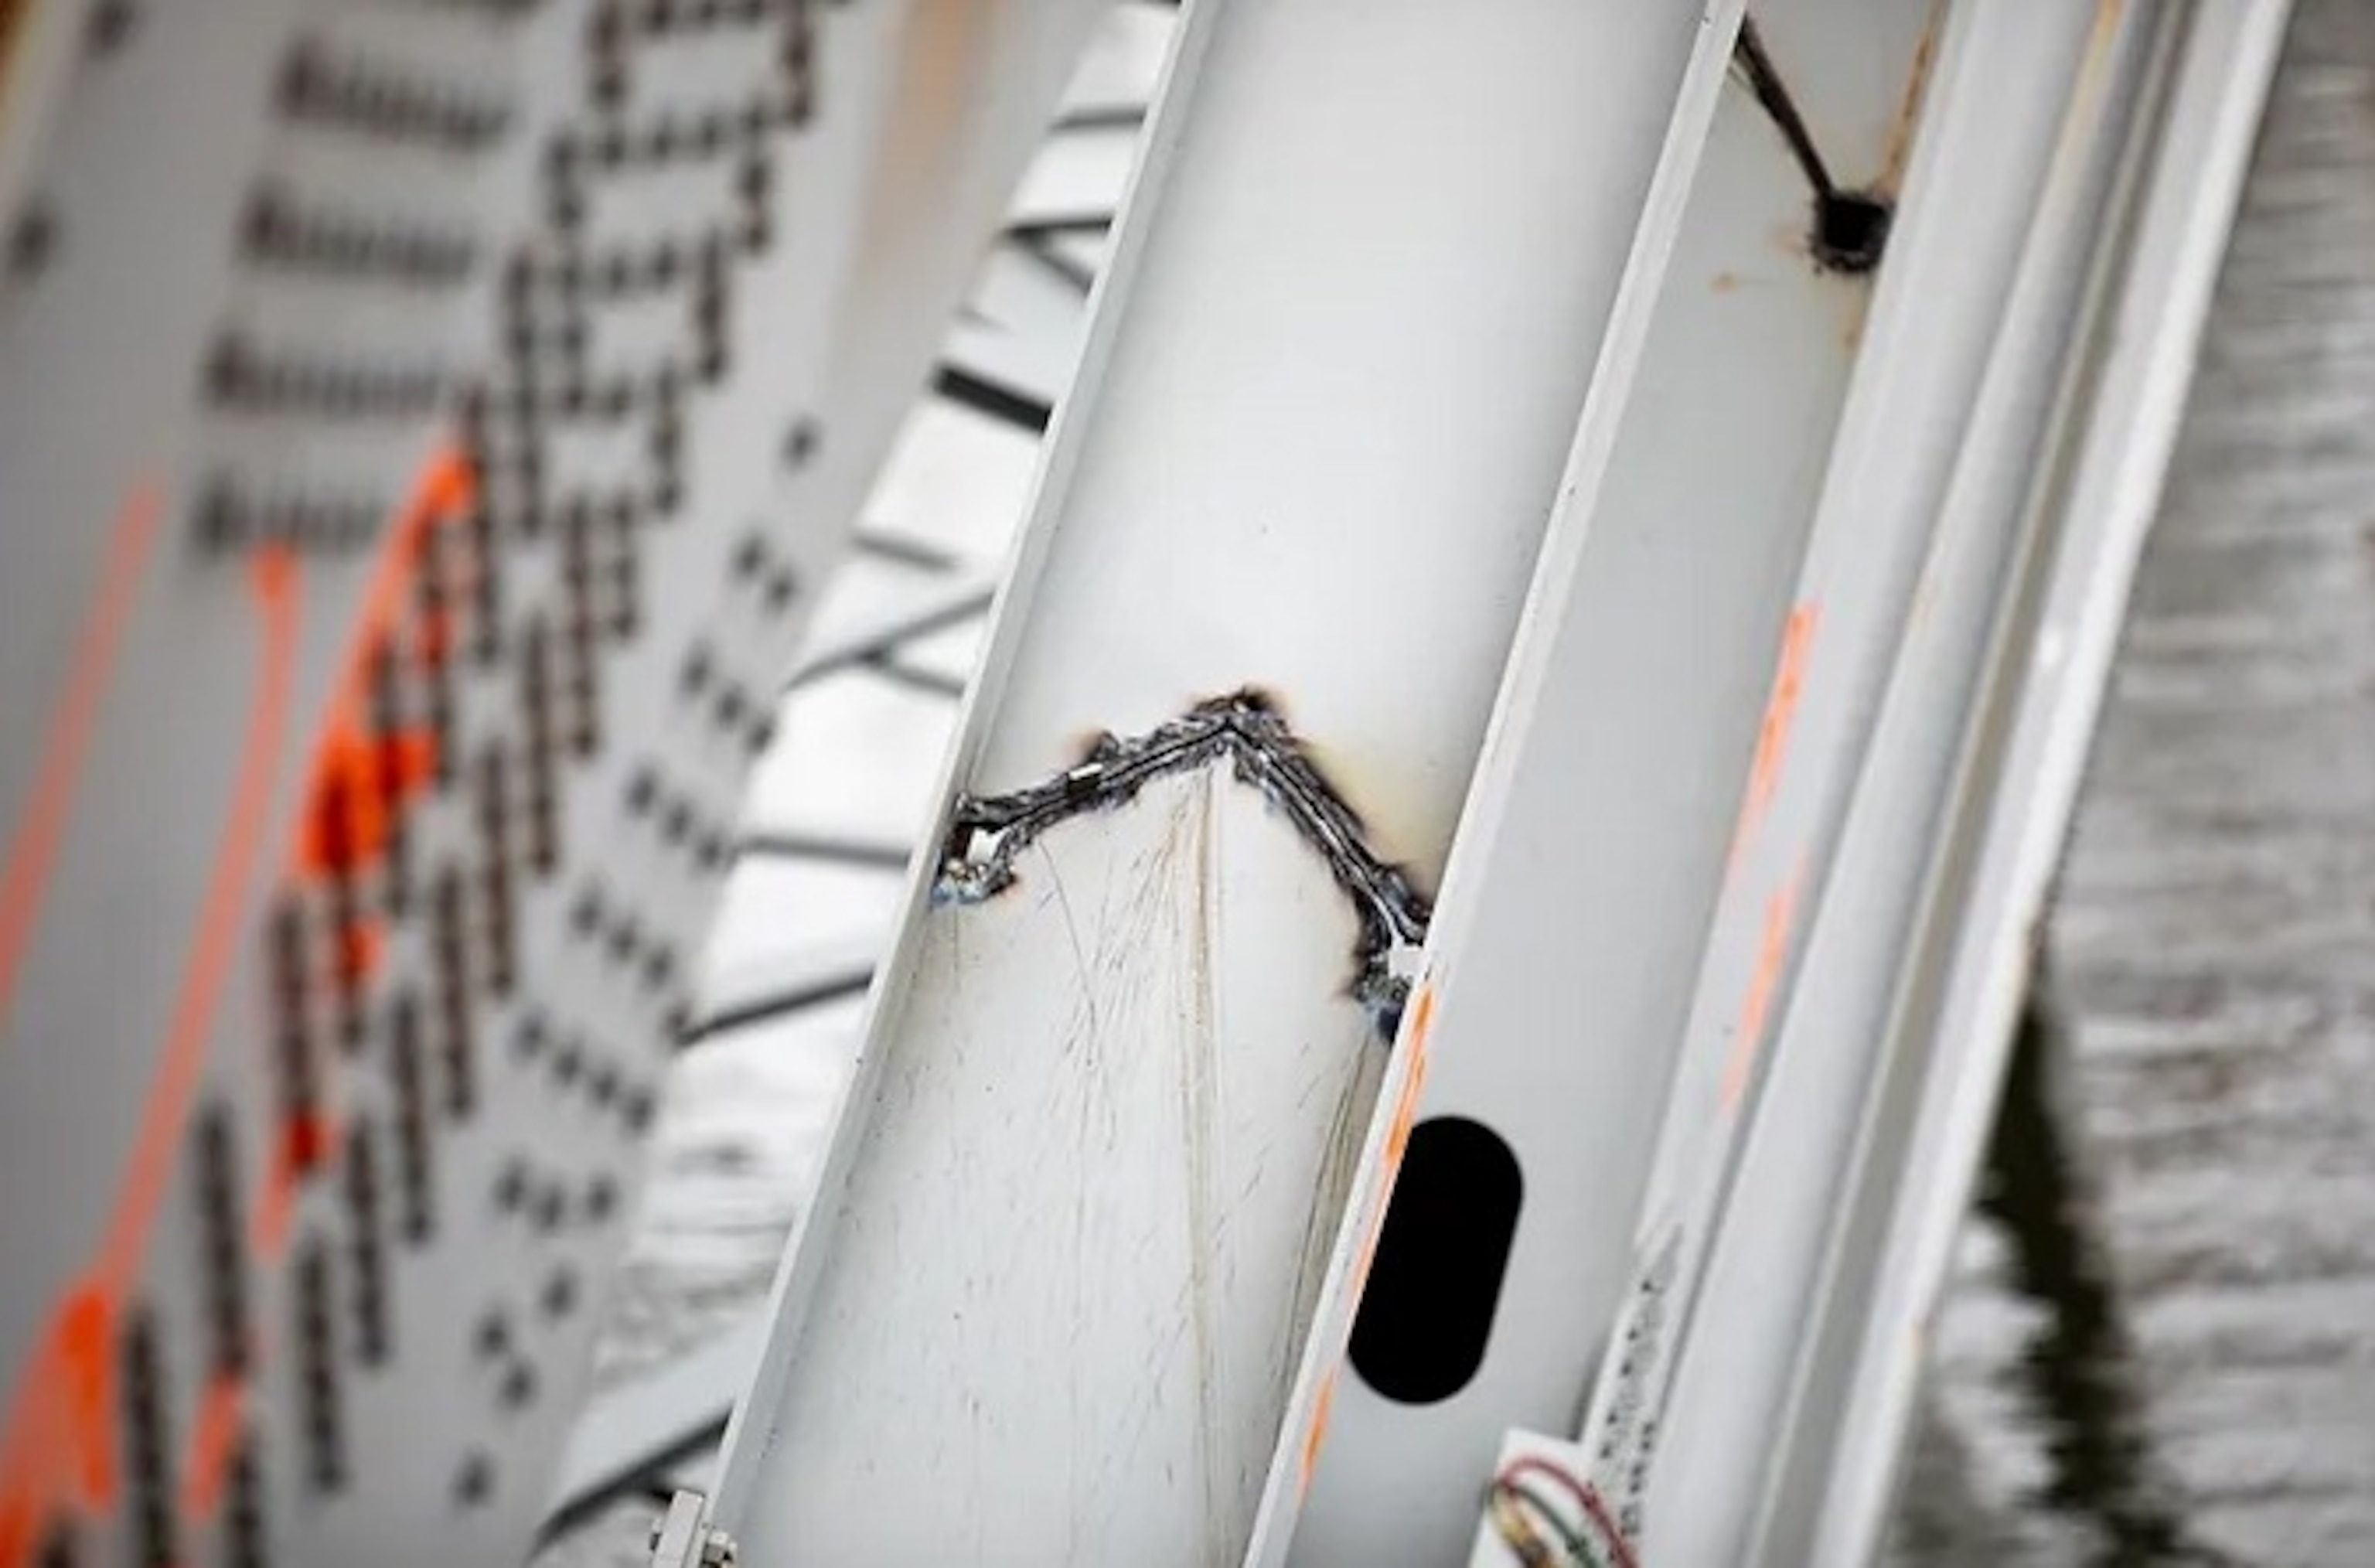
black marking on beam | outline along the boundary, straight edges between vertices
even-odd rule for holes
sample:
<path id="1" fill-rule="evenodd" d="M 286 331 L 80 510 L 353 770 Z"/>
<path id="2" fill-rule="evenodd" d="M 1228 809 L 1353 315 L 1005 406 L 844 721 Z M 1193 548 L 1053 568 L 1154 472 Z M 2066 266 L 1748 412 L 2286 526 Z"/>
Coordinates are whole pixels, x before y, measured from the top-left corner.
<path id="1" fill-rule="evenodd" d="M 1057 135 L 1088 132 L 1124 130 L 1134 132 L 1143 124 L 1146 112 L 1144 105 L 1134 103 L 1118 103 L 1078 108 L 1060 114 L 1049 129 Z"/>
<path id="2" fill-rule="evenodd" d="M 1800 109 L 1764 43 L 1754 18 L 1743 18 L 1732 57 L 1753 94 L 1784 139 L 1815 195 L 1810 250 L 1818 264 L 1828 270 L 1856 276 L 1873 271 L 1882 259 L 1893 213 L 1889 202 L 1873 192 L 1842 190 L 1821 156 Z"/>
<path id="3" fill-rule="evenodd" d="M 962 699 L 967 689 L 967 679 L 928 666 L 904 661 L 888 651 L 869 656 L 862 662 L 866 669 L 892 684 L 932 697 L 951 701 Z"/>
<path id="4" fill-rule="evenodd" d="M 958 625 L 986 612 L 994 599 L 995 589 L 985 588 L 931 607 L 927 611 L 881 628 L 873 634 L 812 660 L 796 670 L 783 690 L 795 691 L 847 668 L 868 666 L 892 653 L 901 644 Z"/>
<path id="5" fill-rule="evenodd" d="M 1112 210 L 1084 210 L 1074 212 L 1052 212 L 1013 223 L 1008 230 L 1009 238 L 1034 244 L 1065 237 L 1101 236 L 1110 231 L 1117 215 Z"/>
<path id="6" fill-rule="evenodd" d="M 945 362 L 936 371 L 933 391 L 946 400 L 998 421 L 1035 434 L 1044 432 L 1052 417 L 1052 405 L 1044 399 Z"/>
<path id="7" fill-rule="evenodd" d="M 1083 298 L 1091 292 L 1094 282 L 1094 271 L 1055 250 L 1046 235 L 1032 235 L 1016 232 L 1006 236 L 1008 246 L 1018 254 L 1042 267 Z"/>
<path id="8" fill-rule="evenodd" d="M 745 835 L 736 846 L 736 854 L 746 857 L 813 859 L 862 867 L 896 871 L 904 869 L 910 857 L 910 847 L 904 843 L 868 840 L 847 836 L 791 831 L 759 831 Z"/>
<path id="9" fill-rule="evenodd" d="M 959 556 L 935 544 L 869 525 L 857 531 L 855 542 L 859 550 L 870 556 L 921 572 L 951 572 L 961 563 Z"/>
<path id="10" fill-rule="evenodd" d="M 936 902 L 976 903 L 995 896 L 1016 881 L 1015 860 L 1047 829 L 1069 819 L 1127 805 L 1152 781 L 1228 760 L 1237 779 L 1259 790 L 1319 855 L 1353 905 L 1359 924 L 1351 995 L 1366 1008 L 1388 1042 L 1395 1035 L 1410 985 L 1393 961 L 1415 952 L 1424 940 L 1432 908 L 1402 868 L 1381 861 L 1367 845 L 1361 819 L 1320 773 L 1270 698 L 1251 689 L 1207 701 L 1135 740 L 1100 736 L 1082 762 L 1038 784 L 995 797 L 961 795 L 953 807 L 934 891 Z"/>
<path id="11" fill-rule="evenodd" d="M 678 1048 L 688 1048 L 720 1035 L 865 993 L 874 974 L 870 964 L 860 964 L 840 972 L 820 975 L 809 983 L 770 996 L 717 1011 L 687 1026 L 677 1037 Z"/>

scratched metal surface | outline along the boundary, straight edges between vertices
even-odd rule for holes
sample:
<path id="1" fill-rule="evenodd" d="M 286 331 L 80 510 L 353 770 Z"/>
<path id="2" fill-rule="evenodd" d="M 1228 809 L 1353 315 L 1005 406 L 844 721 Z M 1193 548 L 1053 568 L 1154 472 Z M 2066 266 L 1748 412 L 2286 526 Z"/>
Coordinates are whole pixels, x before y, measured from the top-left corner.
<path id="1" fill-rule="evenodd" d="M 2170 1562 L 2362 1568 L 2375 1558 L 2375 9 L 2354 0 L 2301 0 L 2216 308 L 2164 514 L 2145 567 L 2050 937 L 2053 1002 L 2066 1054 L 2054 1091 L 2078 1203 L 2074 1235 L 2004 1202 L 1970 1221 L 1891 1558 L 1901 1568 Z M 855 1014 L 847 1008 L 710 1046 L 679 1068 L 624 1303 L 607 1340 L 614 1373 L 649 1365 L 756 1305 L 808 1178 Z M 790 709 L 784 751 L 834 747 L 837 767 L 762 780 L 753 816 L 866 811 L 886 830 L 912 831 L 928 784 L 941 710 L 852 690 Z M 876 506 L 878 513 L 990 560 L 1019 501 L 1026 442 L 942 413 L 919 421 Z M 745 871 L 719 941 L 728 949 L 768 925 L 857 920 L 896 901 L 896 878 L 781 867 Z M 639 1562 L 640 1515 L 624 1507 L 547 1555 L 549 1568 Z M 962 632 L 938 654 L 962 664 Z"/>

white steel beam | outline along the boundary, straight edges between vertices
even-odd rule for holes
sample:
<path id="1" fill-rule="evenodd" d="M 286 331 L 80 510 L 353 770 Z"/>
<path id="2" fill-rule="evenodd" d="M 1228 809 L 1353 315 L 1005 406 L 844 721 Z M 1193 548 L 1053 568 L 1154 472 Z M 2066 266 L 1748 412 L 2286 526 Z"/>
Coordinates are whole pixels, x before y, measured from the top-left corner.
<path id="1" fill-rule="evenodd" d="M 1724 81 L 1671 259 L 1640 278 L 1647 334 L 1630 397 L 1593 391 L 1513 658 L 1500 718 L 1460 830 L 1428 961 L 1435 999 L 1412 1147 L 1377 1249 L 1294 1550 L 1298 1562 L 1459 1561 L 1477 1527 L 1478 1498 L 1506 1429 L 1572 1430 L 1625 1285 L 1629 1222 L 1639 1203 L 1679 1032 L 1757 738 L 1777 645 L 1788 646 L 1791 591 L 1872 306 L 1873 274 L 1817 259 L 1817 196 L 1772 111 L 1740 74 Z M 1893 204 L 1929 83 L 1937 15 L 1923 6 L 1822 0 L 1759 10 L 1761 41 L 1820 132 L 1828 175 L 1849 192 Z M 1419 1228 L 1433 1211 L 1454 1240 L 1493 1224 L 1460 1167 L 1431 1159 L 1430 1138 L 1448 1127 L 1478 1127 L 1506 1145 L 1523 1183 L 1505 1264 L 1445 1256 Z"/>
<path id="2" fill-rule="evenodd" d="M 402 6 L 132 6 L 82 31 L 13 196 L 0 314 L 0 710 L 20 727 L 0 763 L 0 1568 L 57 1551 L 83 1561 L 511 1561 L 525 1548 L 588 1363 L 597 1301 L 632 1206 L 636 1148 L 679 1026 L 749 763 L 867 460 L 886 444 L 1098 9 L 1093 1 L 823 6 L 489 0 Z"/>
<path id="3" fill-rule="evenodd" d="M 1805 1295 L 1896 962 L 1893 954 L 2007 564 L 2022 491 L 2086 296 L 2089 216 L 2116 203 L 2119 159 L 2137 126 L 2153 16 L 1966 6 L 1932 13 L 1814 4 L 1772 10 L 1736 102 L 1727 99 L 1653 316 L 1640 380 L 1596 387 L 1447 885 L 1412 1038 L 1433 1068 L 1396 1135 L 1478 1123 L 1514 1154 L 1523 1190 L 1508 1260 L 1486 1259 L 1480 1362 L 1444 1388 L 1390 1388 L 1392 1337 L 1440 1347 L 1428 1304 L 1393 1312 L 1399 1227 L 1387 1224 L 1332 1424 L 1297 1547 L 1312 1561 L 1435 1561 L 1466 1536 L 1481 1465 L 1504 1424 L 1584 1422 L 1578 1462 L 1648 1562 L 1731 1563 L 1759 1527 L 1760 1450 L 1783 1400 L 1796 1342 L 1790 1303 Z M 1902 199 L 1866 320 L 1859 283 L 1771 265 L 1776 213 L 1806 212 L 1802 178 L 1776 146 L 1808 142 L 1850 187 Z M 1414 1159 L 1403 1174 L 1405 1208 L 1477 1220 Z M 1432 1303 L 1447 1293 L 1440 1272 L 1400 1288 Z M 1708 463 L 1683 430 L 1723 441 L 1727 463 Z"/>
<path id="4" fill-rule="evenodd" d="M 1903 1396 L 1912 1374 L 1910 1302 L 1875 1242 L 1896 1195 L 1907 1146 L 1849 1170 L 1872 1082 L 1889 1067 L 1887 1015 L 1922 920 L 1959 928 L 1927 880 L 1977 694 L 2028 645 L 1991 631 L 2035 548 L 2022 528 L 2031 474 L 2062 483 L 2049 438 L 2057 419 L 2094 420 L 2091 301 L 2113 262 L 2158 270 L 2232 200 L 2235 151 L 2175 114 L 2159 168 L 2192 219 L 2131 230 L 2126 168 L 2161 123 L 2151 108 L 2181 57 L 2202 100 L 2191 119 L 2241 136 L 2265 77 L 2267 36 L 2232 17 L 2191 26 L 2180 13 L 1956 6 L 1935 39 L 1935 76 L 1896 130 L 1914 148 L 1869 321 L 1848 335 L 1856 365 L 1834 429 L 1826 428 L 1822 363 L 1768 335 L 1742 355 L 1677 351 L 1720 316 L 1696 244 L 1745 223 L 1755 199 L 1726 189 L 1723 119 L 1651 329 L 1653 348 L 1603 477 L 1578 458 L 1447 885 L 1431 952 L 1434 1066 L 1412 1137 L 1466 1121 L 1505 1135 L 1525 1183 L 1515 1239 L 1483 1304 L 1492 1337 L 1471 1380 L 1412 1409 L 1349 1376 L 1306 1528 L 1311 1561 L 1394 1560 L 1418 1527 L 1431 1442 L 1479 1483 L 1492 1410 L 1533 1405 L 1537 1430 L 1560 1431 L 1578 1390 L 1571 1367 L 1599 1365 L 1577 1445 L 1512 1436 L 1501 1450 L 1595 1490 L 1604 1532 L 1555 1493 L 1544 1503 L 1598 1555 L 1671 1564 L 1863 1561 L 1874 1542 L 1894 1426 L 1864 1413 L 1850 1468 L 1830 1468 L 1846 1388 Z M 1774 7 L 1759 38 L 1819 147 L 1850 147 L 1857 79 L 1839 62 L 1873 29 L 1852 6 Z M 1743 379 L 1768 396 L 1719 421 L 1729 444 L 1827 467 L 1793 515 L 1786 485 L 1693 470 L 1672 411 L 1702 408 Z M 2199 297 L 2172 315 L 2133 307 L 2103 336 L 2180 382 Z M 1412 1267 L 1388 1220 L 1352 1358 L 1393 1328 L 1393 1275 Z M 1713 511 L 1731 552 L 1781 551 L 1781 569 L 1690 573 L 1693 517 Z M 1917 1181 L 1932 1246 L 1952 1218 L 1939 1185 L 1967 1184 L 1979 1127 L 1966 1079 L 1954 1104 L 1968 1143 L 1955 1175 Z M 1472 1221 L 1457 1184 L 1435 1188 L 1415 1157 L 1402 1176 L 1406 1205 Z M 1821 1299 L 1830 1343 L 1808 1397 L 1809 1315 Z M 1778 642 L 1762 716 L 1740 681 Z M 1858 1313 L 1873 1289 L 1901 1292 L 1888 1324 Z M 1911 1043 L 1895 1045 L 1903 1096 L 1922 1083 Z M 1628 700 L 1617 662 L 1626 653 L 1653 696 Z M 1802 390 L 1781 418 L 1768 391 L 1796 376 Z M 1862 1236 L 1842 1238 L 1832 1209 L 1849 1204 Z M 1770 307 L 1783 324 L 1814 312 L 1782 297 Z M 1423 1306 L 1398 1331 L 1431 1344 Z M 1511 1561 L 1488 1529 L 1475 1561 Z M 2132 489 L 2159 456 L 2116 467 Z M 1666 1105 L 1654 1144 L 1642 1111 Z M 1690 639 L 1665 627 L 1693 607 Z"/>
<path id="5" fill-rule="evenodd" d="M 1425 888 L 1438 876 L 1587 385 L 1630 371 L 1639 331 L 1609 324 L 1637 236 L 1653 276 L 1670 242 L 1739 11 L 1500 1 L 1448 27 L 1436 5 L 1266 0 L 1191 6 L 1073 396 L 1061 417 L 947 784 L 958 834 L 915 890 L 816 1200 L 778 1285 L 774 1339 L 731 1437 L 718 1514 L 752 1561 L 1277 1562 L 1285 1552 L 1307 1426 L 1341 1335 L 1341 1314 L 1313 1322 L 1323 1279 L 1350 1268 L 1345 1205 L 1371 1214 L 1391 1157 L 1375 1089 L 1410 1080 L 1387 1056 Z M 1124 737 L 1081 758 L 1081 736 Z"/>
<path id="6" fill-rule="evenodd" d="M 2086 382 L 2035 503 L 2048 513 L 2006 590 L 1979 698 L 1971 706 L 1944 832 L 1939 833 L 1888 1022 L 1803 1346 L 1790 1411 L 1768 1468 L 1765 1560 L 1858 1562 L 1876 1557 L 1910 1417 L 1927 1326 L 1979 1161 L 2042 914 L 2118 640 L 2129 590 L 2175 439 L 2195 351 L 2290 6 L 2251 0 L 2204 0 L 2186 14 L 2139 193 L 2119 218 L 2120 268 L 2081 360 Z"/>
<path id="7" fill-rule="evenodd" d="M 1986 370 L 1975 390 L 1942 501 L 1919 513 L 1849 512 L 1866 534 L 1903 530 L 1927 536 L 1905 615 L 1875 648 L 1872 716 L 1865 735 L 1836 743 L 1849 778 L 1842 825 L 1828 852 L 1829 869 L 1799 912 L 1804 941 L 1775 1008 L 1769 1065 L 1738 1152 L 1739 1167 L 1683 1350 L 1648 1497 L 1660 1547 L 1684 1562 L 1744 1562 L 1762 1533 L 1761 1488 L 1865 1090 L 1873 1075 L 1909 923 L 2003 586 L 2024 549 L 2025 497 L 2046 455 L 2070 377 L 2070 345 L 2085 340 L 2097 262 L 2117 246 L 2125 172 L 2151 130 L 2154 67 L 2167 56 L 2171 12 L 2100 12 L 2090 34 L 2069 31 L 2078 69 L 2065 92 L 2039 104 L 2033 123 L 2050 132 L 2051 160 L 1992 328 Z M 2032 19 L 2004 30 L 2034 72 L 2040 41 Z M 1802 1542 L 1766 1539 L 1766 1562 L 1794 1562 Z M 1988 136 L 2002 142 L 2003 99 L 1992 93 Z"/>

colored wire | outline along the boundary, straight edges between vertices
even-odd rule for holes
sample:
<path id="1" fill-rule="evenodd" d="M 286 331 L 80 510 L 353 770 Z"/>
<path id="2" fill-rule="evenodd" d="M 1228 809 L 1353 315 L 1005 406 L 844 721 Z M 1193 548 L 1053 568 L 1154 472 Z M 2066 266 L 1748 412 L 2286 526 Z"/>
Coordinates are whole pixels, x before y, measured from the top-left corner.
<path id="1" fill-rule="evenodd" d="M 1497 1482 L 1486 1491 L 1487 1511 L 1502 1541 L 1509 1548 L 1522 1568 L 1551 1568 L 1552 1560 L 1550 1545 L 1520 1507 L 1518 1499 L 1520 1494 L 1512 1484 Z"/>
<path id="2" fill-rule="evenodd" d="M 1538 1474 L 1554 1482 L 1576 1500 L 1601 1539 L 1607 1557 L 1608 1568 L 1640 1568 L 1621 1527 L 1596 1489 L 1560 1466 L 1538 1456 L 1523 1456 L 1509 1462 L 1501 1471 L 1495 1481 L 1507 1481 L 1519 1475 Z"/>
<path id="3" fill-rule="evenodd" d="M 1509 1509 L 1512 1515 L 1524 1522 L 1539 1557 L 1528 1559 L 1520 1549 L 1520 1558 L 1530 1564 L 1549 1562 L 1551 1555 L 1539 1532 L 1515 1509 L 1514 1503 L 1521 1503 L 1544 1522 L 1557 1538 L 1564 1562 L 1584 1568 L 1601 1568 L 1598 1559 L 1580 1532 L 1565 1518 L 1542 1492 L 1524 1482 L 1506 1479 L 1495 1481 L 1491 1496 Z M 1504 1539 L 1510 1539 L 1508 1529 L 1503 1528 Z M 1496 1526 L 1501 1515 L 1496 1509 Z"/>

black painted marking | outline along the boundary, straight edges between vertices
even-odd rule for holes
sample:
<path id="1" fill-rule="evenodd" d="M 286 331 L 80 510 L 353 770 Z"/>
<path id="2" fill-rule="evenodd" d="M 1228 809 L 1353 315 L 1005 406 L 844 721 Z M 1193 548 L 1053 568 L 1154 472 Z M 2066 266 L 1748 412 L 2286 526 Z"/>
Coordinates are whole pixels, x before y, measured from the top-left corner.
<path id="1" fill-rule="evenodd" d="M 313 962 L 306 906 L 299 894 L 292 894 L 275 910 L 272 924 L 269 961 L 276 1004 L 276 1051 L 281 1136 L 301 1143 L 305 1136 L 296 1130 L 313 1126 L 320 1114 L 321 1099 L 316 1048 L 310 1024 Z"/>
<path id="2" fill-rule="evenodd" d="M 270 1561 L 262 1465 L 255 1438 L 252 1432 L 242 1434 L 230 1466 L 224 1532 L 226 1568 L 269 1568 Z"/>
<path id="3" fill-rule="evenodd" d="M 524 708 L 526 739 L 527 865 L 539 877 L 550 875 L 559 866 L 561 851 L 558 741 L 550 637 L 544 620 L 539 617 L 529 623 L 524 638 Z"/>
<path id="4" fill-rule="evenodd" d="M 857 963 L 842 972 L 820 977 L 811 984 L 726 1008 L 699 1020 L 679 1034 L 676 1043 L 682 1049 L 708 1039 L 847 997 L 863 995 L 870 984 L 873 971 L 869 963 Z"/>
<path id="5" fill-rule="evenodd" d="M 202 1270 L 211 1371 L 219 1378 L 238 1378 L 246 1373 L 250 1352 L 248 1259 L 235 1124 L 230 1108 L 212 1101 L 201 1110 L 194 1134 Z"/>
<path id="6" fill-rule="evenodd" d="M 42 1540 L 38 1560 L 39 1568 L 77 1568 L 83 1560 L 74 1522 L 62 1517 L 52 1524 Z"/>
<path id="7" fill-rule="evenodd" d="M 319 279 L 443 290 L 467 284 L 479 264 L 478 236 L 466 230 L 422 221 L 393 219 L 320 206 L 282 186 L 266 184 L 251 194 L 240 239 L 244 260 L 261 268 Z"/>
<path id="8" fill-rule="evenodd" d="M 1364 1381 L 1382 1396 L 1404 1404 L 1430 1404 L 1449 1397 L 1469 1384 L 1483 1361 L 1522 1203 L 1524 1183 L 1515 1154 L 1501 1138 L 1479 1122 L 1438 1116 L 1412 1128 L 1351 1336 L 1348 1358 Z"/>
<path id="9" fill-rule="evenodd" d="M 1035 434 L 1044 433 L 1052 418 L 1053 405 L 1041 397 L 990 380 L 957 366 L 942 363 L 936 371 L 933 390 L 942 398 L 1002 423 Z"/>
<path id="10" fill-rule="evenodd" d="M 292 120 L 385 140 L 419 142 L 448 151 L 482 151 L 505 130 L 511 121 L 511 107 L 484 91 L 424 81 L 375 63 L 337 58 L 318 41 L 303 41 L 292 49 L 283 64 L 278 89 L 279 111 Z"/>
<path id="11" fill-rule="evenodd" d="M 490 742 L 480 755 L 478 772 L 478 824 L 480 842 L 479 885 L 485 961 L 481 971 L 488 993 L 496 999 L 509 996 L 516 984 L 517 941 L 513 862 L 508 754 L 500 742 Z"/>
<path id="12" fill-rule="evenodd" d="M 352 1284 L 355 1355 L 363 1365 L 374 1367 L 385 1364 L 393 1338 L 377 1126 L 359 1115 L 350 1122 L 346 1134 L 346 1195 L 349 1211 L 349 1253 Z"/>
<path id="13" fill-rule="evenodd" d="M 1353 903 L 1359 923 L 1351 994 L 1367 1008 L 1388 1041 L 1396 1030 L 1409 982 L 1392 972 L 1395 957 L 1413 953 L 1424 941 L 1431 909 L 1400 868 L 1380 861 L 1366 844 L 1362 821 L 1317 770 L 1270 700 L 1259 692 L 1247 690 L 1199 703 L 1182 717 L 1131 741 L 1101 736 L 1082 762 L 1039 784 L 999 796 L 960 796 L 952 810 L 934 892 L 940 900 L 970 903 L 994 896 L 1016 880 L 1015 859 L 1046 829 L 1068 819 L 1128 804 L 1149 782 L 1228 759 L 1237 778 L 1260 791 L 1318 854 Z"/>
<path id="14" fill-rule="evenodd" d="M 58 253 L 60 226 L 52 206 L 36 198 L 26 205 L 18 213 L 7 231 L 4 254 L 0 254 L 0 280 L 13 286 L 28 285 L 50 267 Z"/>
<path id="15" fill-rule="evenodd" d="M 331 1262 L 322 1239 L 308 1235 L 300 1244 L 294 1266 L 291 1307 L 294 1317 L 300 1444 L 303 1452 L 306 1480 L 315 1491 L 335 1492 L 345 1488 L 348 1473 Z"/>
<path id="16" fill-rule="evenodd" d="M 457 1469 L 453 1485 L 455 1502 L 462 1507 L 472 1508 L 483 1505 L 492 1496 L 495 1476 L 494 1457 L 483 1450 L 477 1450 L 467 1456 Z"/>
<path id="17" fill-rule="evenodd" d="M 191 530 L 197 548 L 209 554 L 239 554 L 271 545 L 281 545 L 301 555 L 349 556 L 362 554 L 378 537 L 391 506 L 384 495 L 359 491 L 332 495 L 313 492 L 257 494 L 238 479 L 219 473 L 207 480 L 191 512 Z"/>
<path id="18" fill-rule="evenodd" d="M 254 415 L 302 414 L 333 420 L 418 419 L 434 411 L 447 386 L 446 371 L 435 365 L 386 366 L 308 356 L 295 351 L 266 351 L 232 334 L 218 339 L 205 371 L 205 389 L 210 401 L 228 411 Z"/>
<path id="19" fill-rule="evenodd" d="M 475 1020 L 465 887 L 461 873 L 450 864 L 440 870 L 433 893 L 431 951 L 443 1066 L 445 1111 L 455 1119 L 467 1118 L 476 1109 Z"/>
<path id="20" fill-rule="evenodd" d="M 126 1508 L 136 1561 L 146 1568 L 171 1568 L 177 1559 L 176 1517 L 171 1448 L 172 1429 L 166 1405 L 166 1385 L 154 1315 L 144 1306 L 128 1313 L 122 1338 L 123 1444 L 130 1493 Z"/>
<path id="21" fill-rule="evenodd" d="M 390 1079 L 396 1098 L 397 1167 L 402 1229 L 407 1240 L 416 1245 L 427 1243 L 433 1233 L 435 1218 L 431 1114 L 425 1060 L 417 998 L 408 990 L 400 992 L 392 1001 L 388 1035 Z"/>

